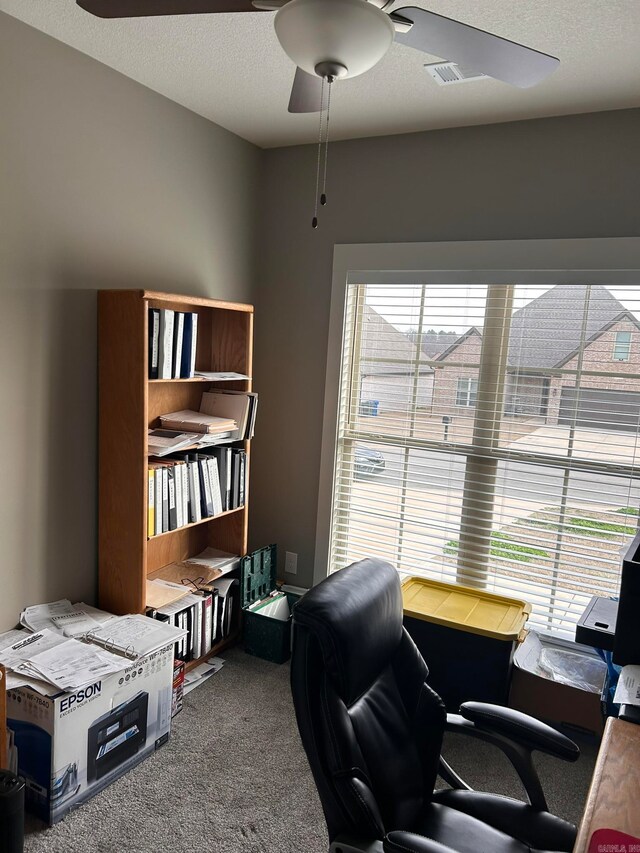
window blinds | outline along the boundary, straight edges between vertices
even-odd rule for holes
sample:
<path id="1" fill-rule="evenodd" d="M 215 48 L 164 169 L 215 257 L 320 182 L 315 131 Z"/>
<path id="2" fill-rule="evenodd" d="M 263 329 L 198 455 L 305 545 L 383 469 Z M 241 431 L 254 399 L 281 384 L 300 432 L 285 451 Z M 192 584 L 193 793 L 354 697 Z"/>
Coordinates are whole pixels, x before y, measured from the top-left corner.
<path id="1" fill-rule="evenodd" d="M 636 532 L 640 502 L 640 473 L 637 469 L 640 404 L 640 287 L 480 285 L 358 285 L 348 286 L 343 347 L 332 512 L 330 571 L 334 571 L 365 555 L 383 557 L 403 572 L 475 585 L 526 599 L 533 605 L 532 621 L 537 629 L 568 635 L 591 596 L 618 593 L 620 552 Z"/>

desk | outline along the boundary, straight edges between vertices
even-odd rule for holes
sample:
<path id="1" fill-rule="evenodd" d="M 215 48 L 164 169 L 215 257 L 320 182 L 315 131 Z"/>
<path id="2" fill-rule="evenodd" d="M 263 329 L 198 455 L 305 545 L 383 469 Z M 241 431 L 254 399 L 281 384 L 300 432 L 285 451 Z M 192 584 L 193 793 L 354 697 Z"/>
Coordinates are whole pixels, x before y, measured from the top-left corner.
<path id="1" fill-rule="evenodd" d="M 640 788 L 640 725 L 609 717 L 606 726 L 576 843 L 573 853 L 587 853 L 591 836 L 595 830 L 603 828 L 615 829 L 640 839 L 640 811 L 638 799 Z"/>

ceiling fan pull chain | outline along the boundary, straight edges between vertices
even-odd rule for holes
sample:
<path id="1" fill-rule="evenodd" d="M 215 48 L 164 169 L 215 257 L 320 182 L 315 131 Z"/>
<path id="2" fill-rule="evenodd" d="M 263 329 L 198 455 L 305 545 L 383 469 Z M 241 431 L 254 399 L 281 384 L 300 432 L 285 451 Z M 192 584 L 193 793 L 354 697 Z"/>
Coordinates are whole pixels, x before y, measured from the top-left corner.
<path id="1" fill-rule="evenodd" d="M 312 221 L 312 228 L 316 229 L 318 226 L 318 204 L 320 180 L 321 162 L 323 135 L 324 90 L 325 80 L 323 76 L 321 91 L 321 103 L 319 127 L 319 136 L 317 160 L 314 211 L 314 215 Z"/>
<path id="2" fill-rule="evenodd" d="M 328 77 L 328 92 L 326 117 L 325 138 L 324 169 L 322 195 L 321 193 L 320 202 L 322 206 L 326 205 L 327 201 L 326 191 L 327 177 L 328 149 L 329 151 L 329 127 L 331 98 L 331 92 L 333 81 L 333 77 Z"/>

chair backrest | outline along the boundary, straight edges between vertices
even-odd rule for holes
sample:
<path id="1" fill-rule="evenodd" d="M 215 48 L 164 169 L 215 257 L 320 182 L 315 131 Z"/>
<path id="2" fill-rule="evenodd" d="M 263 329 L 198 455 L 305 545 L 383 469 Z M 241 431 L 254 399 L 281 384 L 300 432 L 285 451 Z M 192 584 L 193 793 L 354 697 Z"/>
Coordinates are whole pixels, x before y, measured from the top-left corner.
<path id="1" fill-rule="evenodd" d="M 413 828 L 433 792 L 446 715 L 441 699 L 426 685 L 427 666 L 402 625 L 402 598 L 398 574 L 392 566 L 380 560 L 366 559 L 335 573 L 307 593 L 294 608 L 291 685 L 298 726 L 325 813 L 330 841 L 340 834 L 353 834 L 360 838 L 381 839 L 388 830 Z"/>

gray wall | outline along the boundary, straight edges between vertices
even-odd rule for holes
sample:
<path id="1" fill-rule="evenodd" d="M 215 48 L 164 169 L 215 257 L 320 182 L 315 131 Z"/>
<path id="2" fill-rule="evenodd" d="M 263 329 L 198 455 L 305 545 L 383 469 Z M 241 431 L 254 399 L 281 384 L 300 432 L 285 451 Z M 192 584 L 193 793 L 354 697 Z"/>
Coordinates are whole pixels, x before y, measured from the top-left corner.
<path id="1" fill-rule="evenodd" d="M 330 147 L 329 202 L 317 231 L 311 229 L 316 149 L 311 145 L 263 152 L 81 54 L 0 13 L 0 359 L 1 379 L 0 629 L 11 626 L 23 605 L 65 595 L 93 599 L 95 590 L 96 484 L 95 293 L 102 287 L 145 287 L 256 302 L 256 387 L 261 393 L 259 427 L 252 457 L 250 540 L 255 546 L 273 541 L 299 555 L 299 573 L 289 581 L 309 585 L 313 563 L 333 244 L 337 243 L 639 235 L 637 151 L 640 147 L 640 111 L 617 112 L 339 143 Z"/>
<path id="2" fill-rule="evenodd" d="M 1 13 L 0 16 L 0 483 L 0 631 L 12 626 L 24 605 L 64 596 L 94 600 L 96 581 L 96 290 L 100 288 L 146 288 L 249 301 L 253 297 L 256 196 L 262 151 L 97 62 Z"/>
<path id="3" fill-rule="evenodd" d="M 260 275 L 256 299 L 256 387 L 261 395 L 259 425 L 252 455 L 252 538 L 257 542 L 277 541 L 281 549 L 298 552 L 298 575 L 286 579 L 307 587 L 312 582 L 333 246 L 337 243 L 358 243 L 623 236 L 640 236 L 640 183 L 637 153 L 640 149 L 640 111 L 633 110 L 344 142 L 330 146 L 328 205 L 321 213 L 318 231 L 311 230 L 316 150 L 312 145 L 266 152 L 260 239 Z"/>

